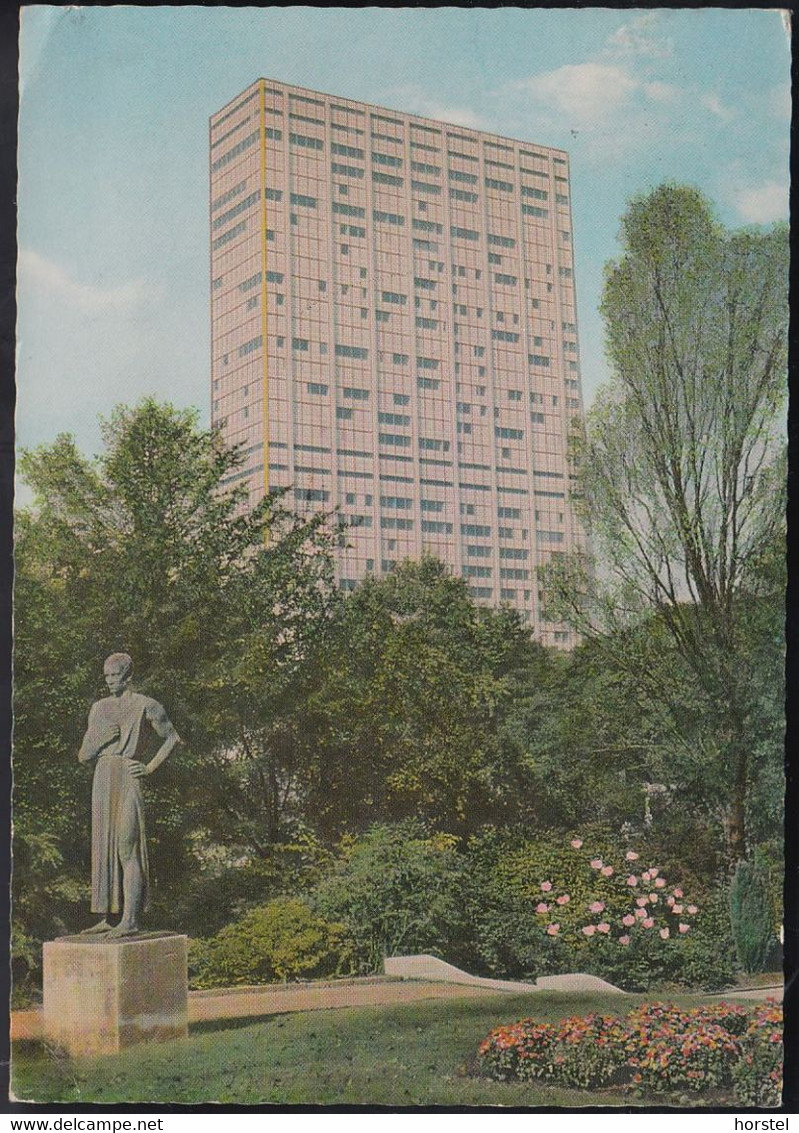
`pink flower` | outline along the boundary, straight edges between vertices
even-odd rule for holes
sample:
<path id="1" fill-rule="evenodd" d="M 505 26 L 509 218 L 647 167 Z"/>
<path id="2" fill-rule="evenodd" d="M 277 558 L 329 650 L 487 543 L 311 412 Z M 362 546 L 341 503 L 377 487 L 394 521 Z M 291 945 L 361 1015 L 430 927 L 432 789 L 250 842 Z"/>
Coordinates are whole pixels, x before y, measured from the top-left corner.
<path id="1" fill-rule="evenodd" d="M 648 897 L 644 896 L 636 898 L 636 903 L 639 908 L 645 907 L 648 903 Z"/>
<path id="2" fill-rule="evenodd" d="M 645 918 L 642 922 L 642 926 L 645 928 L 652 928 L 654 925 L 654 918 Z"/>
<path id="3" fill-rule="evenodd" d="M 640 907 L 635 910 L 634 916 L 637 918 L 646 918 L 646 909 Z"/>
<path id="4" fill-rule="evenodd" d="M 570 894 L 565 894 L 557 897 L 556 902 L 559 905 L 563 905 L 567 904 L 570 900 Z"/>
<path id="5" fill-rule="evenodd" d="M 640 855 L 632 851 L 628 851 L 625 856 L 625 860 L 633 862 L 632 861 L 637 861 Z"/>
<path id="6" fill-rule="evenodd" d="M 657 868 L 651 867 L 650 867 L 648 872 L 649 872 L 651 877 L 653 878 L 657 877 L 658 873 L 659 872 Z"/>
<path id="7" fill-rule="evenodd" d="M 602 875 L 608 877 L 612 876 L 614 872 L 613 866 L 604 866 L 601 870 Z"/>
<path id="8" fill-rule="evenodd" d="M 610 931 L 610 926 L 607 922 L 602 922 L 597 925 L 597 931 L 604 934 L 608 934 Z"/>
<path id="9" fill-rule="evenodd" d="M 596 928 L 594 925 L 589 925 L 582 927 L 581 931 L 585 936 L 590 937 L 595 934 Z"/>
<path id="10" fill-rule="evenodd" d="M 604 866 L 602 860 L 598 858 L 595 858 L 590 861 L 591 868 L 596 869 L 600 869 Z"/>
<path id="11" fill-rule="evenodd" d="M 593 901 L 589 906 L 589 911 L 597 913 L 604 911 L 605 907 L 604 903 L 599 901 Z"/>
<path id="12" fill-rule="evenodd" d="M 655 885 L 657 888 L 661 888 L 665 886 L 665 880 L 656 876 Z M 649 872 L 653 877 L 654 875 L 653 871 Z"/>
<path id="13" fill-rule="evenodd" d="M 675 902 L 675 900 L 673 896 L 667 896 L 666 901 L 667 905 L 672 906 L 674 906 Z"/>
<path id="14" fill-rule="evenodd" d="M 627 914 L 622 918 L 622 922 L 625 926 L 629 927 L 634 925 L 636 917 L 631 914 Z"/>
<path id="15" fill-rule="evenodd" d="M 583 844 L 583 840 L 578 838 L 572 839 L 570 845 L 575 849 L 580 849 Z"/>
<path id="16" fill-rule="evenodd" d="M 619 943 L 623 946 L 628 946 L 630 943 L 630 936 L 624 935 L 619 938 Z"/>
<path id="17" fill-rule="evenodd" d="M 647 872 L 642 873 L 642 879 L 644 882 L 648 882 L 651 880 L 652 876 L 650 872 L 646 871 Z"/>
<path id="18" fill-rule="evenodd" d="M 541 890 L 544 892 L 549 892 L 552 888 L 552 883 L 549 881 L 543 881 L 540 886 Z"/>
<path id="19" fill-rule="evenodd" d="M 545 902 L 541 902 L 537 905 L 535 910 L 537 914 L 543 914 L 549 912 L 549 907 Z"/>
<path id="20" fill-rule="evenodd" d="M 660 937 L 664 940 L 668 940 L 670 933 L 668 928 L 663 928 L 659 930 Z"/>
<path id="21" fill-rule="evenodd" d="M 687 914 L 694 915 L 698 912 L 698 908 L 694 905 L 688 905 L 687 908 Z"/>
<path id="22" fill-rule="evenodd" d="M 677 898 L 682 898 L 683 896 L 683 892 L 680 888 L 675 888 L 673 892 L 674 892 L 674 896 Z"/>
<path id="23" fill-rule="evenodd" d="M 658 895 L 655 893 L 649 893 L 649 900 L 650 904 L 654 904 L 658 903 L 659 899 Z"/>
<path id="24" fill-rule="evenodd" d="M 546 932 L 553 937 L 559 933 L 560 925 L 557 923 L 552 923 L 547 926 Z"/>
<path id="25" fill-rule="evenodd" d="M 671 909 L 671 912 L 676 915 L 682 914 L 683 910 L 683 906 L 680 904 L 674 904 Z"/>
<path id="26" fill-rule="evenodd" d="M 637 877 L 634 875 L 630 875 L 627 879 L 627 885 L 632 887 L 637 885 L 638 881 Z"/>
<path id="27" fill-rule="evenodd" d="M 679 933 L 683 934 L 687 933 L 690 929 L 690 925 L 683 923 L 679 923 Z"/>

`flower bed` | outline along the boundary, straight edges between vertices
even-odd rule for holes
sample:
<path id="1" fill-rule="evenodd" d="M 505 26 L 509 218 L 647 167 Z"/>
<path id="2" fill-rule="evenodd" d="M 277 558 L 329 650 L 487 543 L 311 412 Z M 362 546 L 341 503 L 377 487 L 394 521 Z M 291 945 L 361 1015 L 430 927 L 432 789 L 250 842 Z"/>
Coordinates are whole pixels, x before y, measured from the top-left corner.
<path id="1" fill-rule="evenodd" d="M 478 1061 L 484 1074 L 502 1081 L 538 1079 L 560 1085 L 594 1088 L 616 1085 L 655 1092 L 730 1089 L 738 1105 L 779 1106 L 782 1075 L 782 1008 L 771 1001 L 758 1007 L 751 1015 L 744 1007 L 723 1003 L 686 1010 L 670 1004 L 654 1003 L 635 1008 L 623 1017 L 600 1015 L 568 1018 L 555 1025 L 528 1019 L 492 1031 L 478 1048 Z"/>

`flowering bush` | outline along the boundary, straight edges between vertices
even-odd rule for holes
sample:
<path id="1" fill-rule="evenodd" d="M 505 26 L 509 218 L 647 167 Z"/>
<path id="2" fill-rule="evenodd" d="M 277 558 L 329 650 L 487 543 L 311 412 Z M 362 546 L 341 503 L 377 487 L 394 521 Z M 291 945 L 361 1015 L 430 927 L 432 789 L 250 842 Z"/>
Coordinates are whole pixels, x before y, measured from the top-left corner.
<path id="1" fill-rule="evenodd" d="M 759 1006 L 747 1027 L 741 1042 L 741 1057 L 733 1067 L 732 1072 L 736 1102 L 742 1106 L 775 1107 L 780 1105 L 782 1086 L 783 1051 L 782 1028 L 782 1009 L 777 1003 L 770 1001 Z"/>
<path id="2" fill-rule="evenodd" d="M 691 894 L 684 881 L 675 882 L 654 855 L 635 848 L 620 851 L 611 838 L 586 833 L 565 840 L 560 834 L 544 840 L 486 841 L 471 848 L 476 867 L 468 872 L 474 892 L 473 913 L 478 957 L 490 971 L 503 974 L 535 976 L 567 971 L 583 971 L 601 975 L 628 990 L 643 990 L 657 983 L 681 982 L 683 964 L 709 952 L 702 944 L 703 901 Z M 728 965 L 708 963 L 706 969 L 728 974 Z M 692 977 L 699 966 L 691 964 Z"/>
<path id="3" fill-rule="evenodd" d="M 483 1071 L 492 1077 L 507 1080 L 536 1078 L 558 1084 L 589 1088 L 615 1084 L 658 1092 L 676 1089 L 694 1091 L 734 1087 L 736 1101 L 742 1105 L 779 1105 L 782 1068 L 781 1009 L 772 1003 L 758 1007 L 751 1017 L 743 1007 L 724 1003 L 687 1010 L 665 1003 L 653 1003 L 636 1008 L 623 1017 L 593 1015 L 565 1019 L 559 1025 L 545 1024 L 529 1019 L 491 1032 L 479 1047 L 478 1056 Z"/>

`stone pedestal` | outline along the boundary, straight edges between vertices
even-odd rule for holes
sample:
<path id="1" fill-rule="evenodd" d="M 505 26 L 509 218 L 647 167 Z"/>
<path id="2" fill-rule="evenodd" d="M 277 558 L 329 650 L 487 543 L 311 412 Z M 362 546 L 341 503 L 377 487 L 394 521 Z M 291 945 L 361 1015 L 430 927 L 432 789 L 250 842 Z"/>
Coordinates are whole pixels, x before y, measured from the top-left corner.
<path id="1" fill-rule="evenodd" d="M 43 967 L 43 1005 L 44 1027 L 48 1040 L 64 1048 L 72 1055 L 91 1055 L 117 1052 L 133 1044 L 146 1041 L 164 1041 L 186 1036 L 188 1029 L 188 1003 L 187 970 L 188 940 L 186 936 L 163 932 L 111 939 L 102 936 L 67 936 L 44 944 Z"/>

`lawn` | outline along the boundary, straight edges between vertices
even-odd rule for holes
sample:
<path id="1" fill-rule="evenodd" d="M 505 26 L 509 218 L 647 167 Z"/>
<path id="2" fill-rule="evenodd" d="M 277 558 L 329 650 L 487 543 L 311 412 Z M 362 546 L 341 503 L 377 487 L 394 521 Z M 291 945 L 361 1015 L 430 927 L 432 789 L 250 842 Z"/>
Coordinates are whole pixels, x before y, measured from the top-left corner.
<path id="1" fill-rule="evenodd" d="M 618 1091 L 592 1092 L 533 1084 L 505 1084 L 470 1076 L 465 1068 L 481 1040 L 493 1027 L 529 1016 L 550 1022 L 571 1014 L 624 1012 L 647 997 L 565 993 L 539 993 L 443 1001 L 431 1001 L 388 1007 L 363 1007 L 289 1014 L 243 1023 L 197 1025 L 187 1039 L 167 1044 L 138 1046 L 118 1055 L 73 1062 L 38 1044 L 19 1044 L 12 1061 L 12 1090 L 19 1100 L 72 1103 L 137 1103 L 343 1104 L 577 1107 L 586 1105 L 675 1104 L 678 1098 L 632 1096 Z M 688 1007 L 703 1001 L 697 997 L 677 996 L 673 1001 Z M 691 1105 L 701 1102 L 701 1095 L 692 1096 Z"/>

